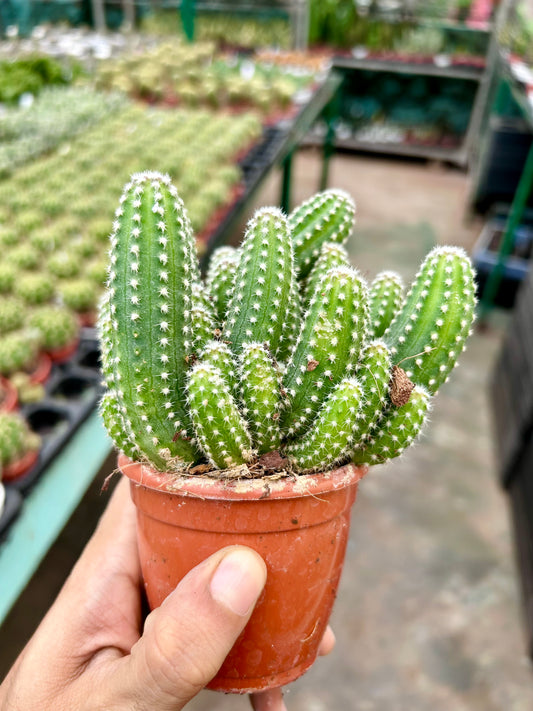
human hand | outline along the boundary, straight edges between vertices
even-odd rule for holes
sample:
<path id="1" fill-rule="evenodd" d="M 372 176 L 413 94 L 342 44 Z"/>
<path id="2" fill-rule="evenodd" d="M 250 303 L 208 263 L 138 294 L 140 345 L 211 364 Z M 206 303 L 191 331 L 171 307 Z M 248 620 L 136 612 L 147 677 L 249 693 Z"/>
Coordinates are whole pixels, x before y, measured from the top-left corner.
<path id="1" fill-rule="evenodd" d="M 143 621 L 140 592 L 142 583 L 135 533 L 135 508 L 130 499 L 128 482 L 124 479 L 119 484 L 96 530 L 54 604 L 0 687 L 0 711 L 53 711 L 137 710 L 179 711 L 207 684 L 216 673 L 247 622 L 266 581 L 266 567 L 258 554 L 245 547 L 230 547 L 217 552 L 190 572 L 160 606 Z M 252 706 L 257 711 L 285 711 L 280 689 L 251 696 Z M 332 645 L 332 632 L 327 632 L 320 651 L 327 652 Z"/>

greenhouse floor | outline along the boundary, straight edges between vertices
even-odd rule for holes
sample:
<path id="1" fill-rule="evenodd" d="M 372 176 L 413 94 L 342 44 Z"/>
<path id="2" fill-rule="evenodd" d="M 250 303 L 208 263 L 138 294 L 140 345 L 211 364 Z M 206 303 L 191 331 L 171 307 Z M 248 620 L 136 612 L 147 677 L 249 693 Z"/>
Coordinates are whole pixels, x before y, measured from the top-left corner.
<path id="1" fill-rule="evenodd" d="M 362 483 L 355 508 L 344 573 L 332 622 L 337 634 L 337 649 L 285 692 L 289 711 L 525 711 L 533 708 L 533 687 L 530 664 L 527 660 L 506 499 L 497 485 L 487 386 L 506 320 L 498 313 L 487 330 L 475 333 L 452 382 L 443 387 L 434 408 L 431 425 L 419 445 L 393 464 L 375 469 Z M 337 156 L 332 162 L 330 184 L 348 190 L 358 202 L 358 222 L 351 252 L 355 264 L 371 278 L 383 268 L 393 268 L 410 280 L 425 253 L 436 243 L 450 242 L 471 249 L 480 225 L 463 225 L 467 178 L 460 172 L 433 165 Z M 0 632 L 0 679 L 57 591 L 107 499 L 99 495 L 100 479 L 94 485 Z M 312 193 L 318 183 L 319 165 L 315 152 L 307 151 L 298 156 L 293 170 L 296 202 Z M 203 692 L 187 708 L 191 711 L 225 711 L 248 708 L 247 700 Z M 277 177 L 266 185 L 257 204 L 267 204 L 278 197 Z"/>

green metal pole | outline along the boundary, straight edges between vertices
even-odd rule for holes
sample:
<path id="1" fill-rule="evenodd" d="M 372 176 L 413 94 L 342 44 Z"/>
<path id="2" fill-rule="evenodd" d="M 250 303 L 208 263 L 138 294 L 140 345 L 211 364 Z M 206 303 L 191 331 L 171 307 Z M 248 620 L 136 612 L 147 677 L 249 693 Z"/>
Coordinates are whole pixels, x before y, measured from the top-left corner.
<path id="1" fill-rule="evenodd" d="M 520 224 L 533 183 L 533 143 L 529 151 L 512 204 L 504 235 L 500 247 L 498 255 L 498 261 L 490 273 L 484 291 L 481 304 L 481 321 L 487 316 L 492 307 L 502 279 L 505 261 L 512 251 L 514 244 L 514 237 L 516 230 Z"/>
<path id="2" fill-rule="evenodd" d="M 194 42 L 195 26 L 195 0 L 182 0 L 181 7 L 181 20 L 185 36 L 189 42 Z"/>
<path id="3" fill-rule="evenodd" d="M 335 125 L 340 113 L 341 93 L 343 90 L 345 78 L 338 87 L 334 95 L 325 108 L 323 114 L 327 126 L 327 130 L 324 139 L 322 149 L 323 156 L 319 189 L 321 191 L 325 190 L 328 186 L 329 168 L 330 160 L 335 151 L 334 143 L 335 133 Z"/>
<path id="4" fill-rule="evenodd" d="M 280 207 L 286 214 L 290 214 L 291 198 L 291 188 L 292 166 L 293 153 L 291 150 L 284 160 L 282 166 L 282 181 L 280 203 Z"/>

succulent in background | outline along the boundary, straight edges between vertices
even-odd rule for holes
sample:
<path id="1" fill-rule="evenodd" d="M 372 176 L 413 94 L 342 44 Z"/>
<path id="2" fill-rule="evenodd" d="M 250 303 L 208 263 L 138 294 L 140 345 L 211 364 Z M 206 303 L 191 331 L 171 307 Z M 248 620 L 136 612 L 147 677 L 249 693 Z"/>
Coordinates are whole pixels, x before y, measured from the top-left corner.
<path id="1" fill-rule="evenodd" d="M 34 330 L 26 329 L 11 332 L 3 336 L 0 340 L 0 375 L 9 376 L 19 371 L 30 372 L 36 365 L 39 353 L 40 345 L 40 334 Z"/>
<path id="2" fill-rule="evenodd" d="M 18 413 L 0 413 L 0 466 L 5 467 L 14 463 L 22 458 L 26 453 L 37 451 L 40 447 L 41 441 L 39 436 L 30 430 L 24 418 Z"/>
<path id="3" fill-rule="evenodd" d="M 4 263 L 0 263 L 0 293 L 5 294 L 11 292 L 13 289 L 17 275 L 17 270 L 13 265 Z"/>
<path id="4" fill-rule="evenodd" d="M 5 296 L 0 301 L 0 334 L 4 334 L 17 329 L 23 325 L 25 317 L 25 305 L 21 300 L 15 297 Z"/>
<path id="5" fill-rule="evenodd" d="M 32 305 L 43 304 L 50 301 L 54 293 L 54 288 L 49 276 L 45 274 L 37 273 L 29 273 L 21 275 L 15 282 L 14 287 L 14 293 L 23 299 L 27 304 Z"/>
<path id="6" fill-rule="evenodd" d="M 77 338 L 79 330 L 79 325 L 77 320 L 70 309 L 59 306 L 50 305 L 52 306 L 43 306 L 33 311 L 29 318 L 29 326 L 39 332 L 42 345 L 45 350 L 52 350 L 64 347 L 73 343 Z"/>
<path id="7" fill-rule="evenodd" d="M 61 302 L 70 309 L 79 313 L 89 312 L 95 309 L 97 305 L 100 291 L 94 281 L 87 279 L 77 279 L 73 280 L 63 280 L 58 289 Z"/>
<path id="8" fill-rule="evenodd" d="M 316 196 L 295 210 L 288 220 L 277 208 L 263 208 L 249 221 L 240 249 L 222 248 L 214 253 L 205 283 L 201 279 L 187 212 L 168 176 L 149 172 L 134 175 L 121 198 L 111 238 L 111 261 L 106 295 L 101 307 L 100 328 L 104 374 L 109 390 L 102 403 L 104 421 L 117 446 L 134 459 L 148 462 L 157 469 L 176 471 L 207 460 L 212 467 L 222 469 L 260 462 L 262 456 L 276 451 L 282 467 L 296 473 L 324 471 L 349 461 L 373 464 L 398 456 L 418 436 L 430 407 L 431 398 L 460 353 L 474 317 L 475 294 L 472 269 L 465 253 L 455 248 L 438 248 L 429 254 L 406 297 L 400 304 L 400 283 L 395 276 L 379 274 L 370 290 L 359 272 L 348 264 L 342 244 L 351 230 L 354 208 L 350 198 L 334 191 Z M 295 254 L 300 256 L 298 277 Z"/>

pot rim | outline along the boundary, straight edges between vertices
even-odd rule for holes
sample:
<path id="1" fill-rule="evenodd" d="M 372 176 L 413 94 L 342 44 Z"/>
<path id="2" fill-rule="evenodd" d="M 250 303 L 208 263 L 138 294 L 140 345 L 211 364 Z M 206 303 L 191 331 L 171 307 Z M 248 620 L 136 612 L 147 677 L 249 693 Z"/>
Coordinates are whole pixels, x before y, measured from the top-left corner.
<path id="1" fill-rule="evenodd" d="M 323 493 L 356 484 L 365 476 L 369 469 L 367 465 L 360 466 L 350 463 L 323 473 L 303 475 L 289 475 L 279 478 L 268 476 L 254 479 L 242 478 L 217 478 L 200 475 L 192 475 L 186 476 L 171 472 L 159 472 L 140 462 L 134 462 L 120 451 L 118 458 L 118 466 L 121 472 L 137 485 L 154 491 L 172 495 L 189 496 L 202 499 L 213 499 L 233 501 L 249 500 L 299 498 L 309 496 L 318 496 Z"/>

